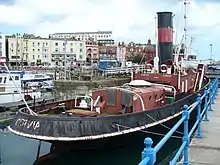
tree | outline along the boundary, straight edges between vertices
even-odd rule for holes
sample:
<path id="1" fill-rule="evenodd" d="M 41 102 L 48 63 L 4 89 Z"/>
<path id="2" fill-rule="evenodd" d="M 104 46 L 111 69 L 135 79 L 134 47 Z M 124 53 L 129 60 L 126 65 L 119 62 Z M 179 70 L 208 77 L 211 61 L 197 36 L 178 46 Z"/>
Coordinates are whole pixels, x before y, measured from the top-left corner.
<path id="1" fill-rule="evenodd" d="M 144 55 L 141 55 L 137 54 L 139 55 L 134 55 L 134 56 L 129 58 L 130 61 L 131 59 L 132 63 L 137 63 L 144 62 L 146 59 L 147 58 L 142 56 Z"/>

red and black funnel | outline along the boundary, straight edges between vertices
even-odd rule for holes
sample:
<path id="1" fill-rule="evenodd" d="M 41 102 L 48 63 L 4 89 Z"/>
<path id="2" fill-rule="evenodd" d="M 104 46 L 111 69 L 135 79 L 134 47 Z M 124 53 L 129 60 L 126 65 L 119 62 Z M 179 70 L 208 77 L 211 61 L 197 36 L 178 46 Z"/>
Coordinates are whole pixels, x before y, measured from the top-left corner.
<path id="1" fill-rule="evenodd" d="M 162 65 L 160 64 L 165 64 L 167 60 L 173 60 L 173 16 L 172 12 L 159 12 L 157 13 L 158 19 L 157 17 L 158 25 L 158 46 L 159 64 Z"/>

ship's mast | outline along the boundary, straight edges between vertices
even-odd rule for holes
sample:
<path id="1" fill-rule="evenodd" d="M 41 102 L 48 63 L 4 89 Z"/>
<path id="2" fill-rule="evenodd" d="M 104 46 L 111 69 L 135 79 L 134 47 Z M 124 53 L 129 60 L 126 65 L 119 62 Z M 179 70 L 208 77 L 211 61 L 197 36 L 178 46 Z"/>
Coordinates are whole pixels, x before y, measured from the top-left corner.
<path id="1" fill-rule="evenodd" d="M 187 13 L 188 5 L 190 4 L 191 0 L 180 0 L 184 2 L 183 5 L 184 3 L 184 39 L 185 53 L 185 58 L 188 59 L 188 55 L 187 42 Z"/>

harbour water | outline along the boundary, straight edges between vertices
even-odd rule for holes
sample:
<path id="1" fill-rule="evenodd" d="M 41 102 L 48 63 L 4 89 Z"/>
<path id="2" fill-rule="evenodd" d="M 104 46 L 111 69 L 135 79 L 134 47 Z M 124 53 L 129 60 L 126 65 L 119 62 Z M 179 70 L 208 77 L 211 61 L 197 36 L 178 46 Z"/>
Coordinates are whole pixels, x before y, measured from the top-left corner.
<path id="1" fill-rule="evenodd" d="M 35 140 L 25 138 L 9 133 L 1 133 L 0 135 L 1 157 L 2 161 L 2 165 L 89 165 L 104 165 L 102 164 L 111 165 L 113 164 L 118 165 L 125 165 L 123 164 L 132 165 L 136 165 L 140 162 L 141 158 L 141 153 L 144 148 L 143 139 L 141 141 L 137 141 L 134 138 L 134 143 L 129 146 L 111 149 L 101 150 L 84 151 L 74 152 L 62 154 L 50 154 L 42 160 L 36 161 L 37 150 L 39 142 Z M 84 86 L 73 89 L 58 89 L 54 92 L 46 95 L 52 95 L 58 100 L 74 98 L 74 96 L 83 94 L 88 93 L 90 89 Z M 182 139 L 174 139 L 174 138 L 168 141 L 168 142 L 157 155 L 158 164 L 162 165 L 166 165 L 169 161 L 164 159 L 174 152 L 179 145 Z M 50 148 L 50 144 L 42 141 L 40 156 L 42 156 L 49 153 Z M 163 136 L 159 136 L 154 139 L 156 144 Z"/>
<path id="2" fill-rule="evenodd" d="M 86 165 L 90 164 L 91 165 L 104 165 L 102 164 L 110 165 L 114 164 L 119 165 L 125 165 L 123 164 L 132 165 L 136 165 L 140 162 L 141 158 L 141 152 L 143 149 L 144 145 L 135 146 L 131 144 L 131 146 L 119 148 L 100 150 L 84 151 L 67 153 L 63 154 L 52 154 L 48 156 L 44 159 L 39 161 L 34 161 L 36 160 L 37 150 L 39 142 L 35 140 L 28 139 L 7 133 L 8 134 L 0 134 L 1 140 L 1 155 L 2 165 Z M 160 163 L 157 163 L 161 165 L 166 165 L 170 161 L 163 161 L 166 157 L 170 155 L 178 146 L 181 140 L 173 139 L 168 141 L 167 145 L 161 150 L 157 157 Z M 42 156 L 48 153 L 50 148 L 50 144 L 42 141 L 40 156 Z M 134 141 L 135 144 L 135 138 Z"/>

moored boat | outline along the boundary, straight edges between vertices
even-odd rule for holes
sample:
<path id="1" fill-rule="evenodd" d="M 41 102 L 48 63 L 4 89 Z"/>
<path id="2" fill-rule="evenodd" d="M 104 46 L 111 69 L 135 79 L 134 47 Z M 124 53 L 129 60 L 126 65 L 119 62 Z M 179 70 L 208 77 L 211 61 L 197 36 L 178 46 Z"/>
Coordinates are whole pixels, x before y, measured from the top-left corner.
<path id="1" fill-rule="evenodd" d="M 24 97 L 25 100 L 31 100 L 35 98 L 37 98 L 36 99 L 41 97 L 41 92 L 36 89 L 29 88 L 29 87 L 23 84 L 22 83 L 20 74 L 12 73 L 1 73 L 0 76 L 0 104 L 2 103 L 6 103 L 22 101 Z"/>
<path id="2" fill-rule="evenodd" d="M 10 73 L 13 74 L 19 74 L 19 75 L 21 79 L 21 83 L 24 84 L 24 83 L 28 85 L 30 87 L 40 87 L 44 84 L 46 83 L 47 84 L 51 86 L 53 85 L 53 78 L 51 76 L 45 75 L 47 74 L 33 73 L 32 71 L 16 70 L 11 70 Z M 9 73 L 5 67 L 4 66 L 0 72 L 2 74 L 9 74 Z"/>
<path id="3" fill-rule="evenodd" d="M 159 12 L 158 17 L 159 59 L 159 64 L 156 56 L 153 62 L 148 63 L 144 69 L 139 69 L 132 71 L 132 81 L 122 86 L 105 88 L 93 91 L 90 95 L 78 96 L 74 99 L 51 103 L 36 107 L 33 111 L 29 107 L 20 109 L 8 128 L 12 133 L 26 137 L 46 141 L 52 143 L 51 150 L 69 150 L 86 149 L 128 144 L 142 131 L 146 131 L 153 130 L 153 132 L 163 132 L 163 130 L 158 130 L 158 126 L 162 126 L 167 129 L 173 126 L 175 121 L 182 113 L 182 107 L 185 103 L 189 105 L 196 101 L 196 94 L 201 91 L 204 86 L 209 83 L 205 77 L 205 65 L 199 64 L 196 69 L 183 67 L 173 62 L 172 55 L 172 12 Z M 162 125 L 166 123 L 166 126 Z"/>

